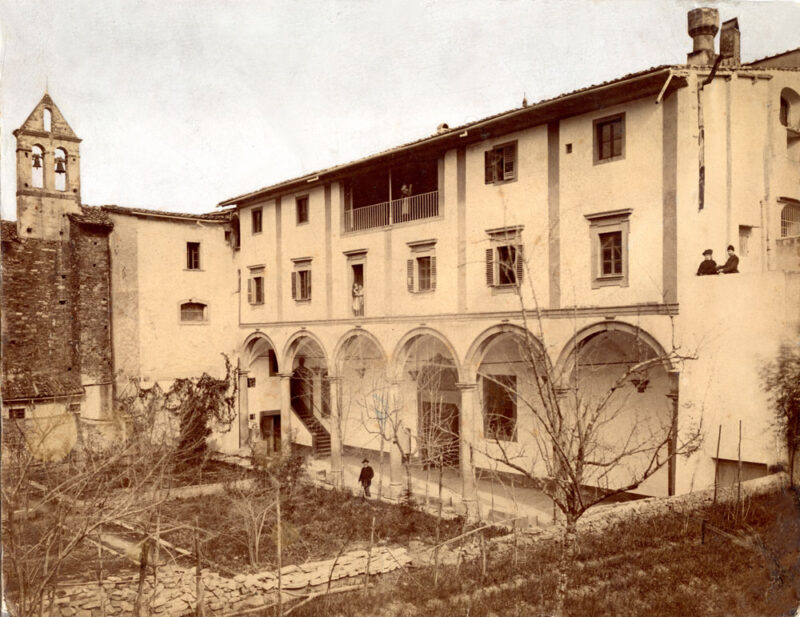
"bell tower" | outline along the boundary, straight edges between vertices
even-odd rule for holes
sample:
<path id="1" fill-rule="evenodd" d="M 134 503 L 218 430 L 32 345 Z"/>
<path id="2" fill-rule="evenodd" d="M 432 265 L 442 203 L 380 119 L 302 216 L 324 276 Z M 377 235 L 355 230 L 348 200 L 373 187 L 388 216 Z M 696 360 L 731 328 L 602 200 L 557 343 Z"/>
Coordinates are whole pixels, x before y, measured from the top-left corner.
<path id="1" fill-rule="evenodd" d="M 46 93 L 20 128 L 13 132 L 16 139 L 17 177 L 17 230 L 20 238 L 35 238 L 49 240 L 66 240 L 69 232 L 69 225 L 66 214 L 81 213 L 79 140 L 49 95 Z"/>

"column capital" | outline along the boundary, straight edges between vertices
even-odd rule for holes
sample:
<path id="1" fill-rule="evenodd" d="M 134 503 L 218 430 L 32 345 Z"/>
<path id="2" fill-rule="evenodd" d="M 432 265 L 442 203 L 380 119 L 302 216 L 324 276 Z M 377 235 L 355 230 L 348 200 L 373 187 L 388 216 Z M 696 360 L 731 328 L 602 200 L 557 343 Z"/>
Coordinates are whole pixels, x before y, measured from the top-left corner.
<path id="1" fill-rule="evenodd" d="M 237 375 L 241 377 L 241 376 L 245 376 L 249 374 L 249 368 L 248 370 L 242 369 L 237 369 Z"/>
<path id="2" fill-rule="evenodd" d="M 463 391 L 467 391 L 472 390 L 477 388 L 477 382 L 457 382 L 455 385 L 457 389 Z"/>
<path id="3" fill-rule="evenodd" d="M 289 379 L 293 376 L 292 373 L 279 373 L 279 375 L 282 380 L 285 379 Z"/>
<path id="4" fill-rule="evenodd" d="M 333 383 L 338 383 L 342 381 L 342 377 L 338 375 L 332 375 L 328 374 L 325 378 L 328 382 Z"/>

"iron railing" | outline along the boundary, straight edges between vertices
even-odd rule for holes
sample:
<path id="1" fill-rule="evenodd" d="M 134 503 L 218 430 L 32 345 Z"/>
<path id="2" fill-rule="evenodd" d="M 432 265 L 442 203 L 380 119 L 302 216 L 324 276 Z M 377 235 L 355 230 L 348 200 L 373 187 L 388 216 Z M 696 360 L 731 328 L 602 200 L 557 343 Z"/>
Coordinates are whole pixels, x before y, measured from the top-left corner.
<path id="1" fill-rule="evenodd" d="M 439 215 L 438 190 L 411 196 L 361 207 L 345 211 L 345 231 L 349 232 L 388 226 L 399 223 L 435 217 Z"/>

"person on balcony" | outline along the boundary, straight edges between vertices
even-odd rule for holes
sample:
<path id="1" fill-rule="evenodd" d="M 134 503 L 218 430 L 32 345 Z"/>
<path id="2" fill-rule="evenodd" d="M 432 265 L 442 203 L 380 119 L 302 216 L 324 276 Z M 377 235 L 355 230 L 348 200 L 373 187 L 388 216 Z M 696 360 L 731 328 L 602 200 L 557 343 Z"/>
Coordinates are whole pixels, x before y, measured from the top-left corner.
<path id="1" fill-rule="evenodd" d="M 410 212 L 410 199 L 412 195 L 413 191 L 413 184 L 404 184 L 401 188 L 402 205 L 401 208 L 401 216 L 405 218 L 409 216 Z"/>
<path id="2" fill-rule="evenodd" d="M 363 294 L 363 288 L 358 282 L 354 282 L 352 292 L 352 304 L 353 312 L 355 316 L 362 316 L 363 314 L 364 301 Z"/>
<path id="3" fill-rule="evenodd" d="M 699 267 L 697 273 L 698 276 L 703 275 L 717 275 L 717 265 L 713 258 L 713 251 L 710 249 L 706 249 L 703 253 L 704 258 Z"/>
<path id="4" fill-rule="evenodd" d="M 717 272 L 722 274 L 735 273 L 739 273 L 738 268 L 739 258 L 735 254 L 735 249 L 733 245 L 729 245 L 727 248 L 728 259 L 727 259 L 725 264 L 717 267 Z"/>

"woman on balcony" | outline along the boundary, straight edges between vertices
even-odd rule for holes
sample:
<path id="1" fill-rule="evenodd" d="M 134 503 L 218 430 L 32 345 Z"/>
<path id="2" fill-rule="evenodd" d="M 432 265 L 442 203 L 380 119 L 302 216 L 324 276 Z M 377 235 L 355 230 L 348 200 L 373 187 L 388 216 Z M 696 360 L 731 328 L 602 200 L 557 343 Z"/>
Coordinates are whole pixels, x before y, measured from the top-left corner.
<path id="1" fill-rule="evenodd" d="M 364 299 L 363 296 L 363 288 L 358 282 L 354 282 L 352 291 L 353 303 L 352 305 L 353 309 L 354 316 L 363 316 Z"/>

